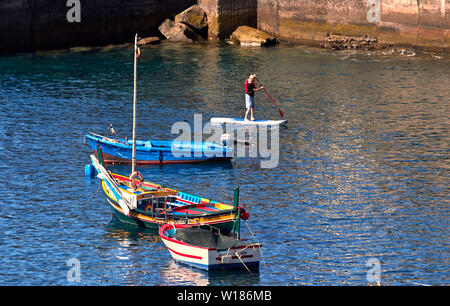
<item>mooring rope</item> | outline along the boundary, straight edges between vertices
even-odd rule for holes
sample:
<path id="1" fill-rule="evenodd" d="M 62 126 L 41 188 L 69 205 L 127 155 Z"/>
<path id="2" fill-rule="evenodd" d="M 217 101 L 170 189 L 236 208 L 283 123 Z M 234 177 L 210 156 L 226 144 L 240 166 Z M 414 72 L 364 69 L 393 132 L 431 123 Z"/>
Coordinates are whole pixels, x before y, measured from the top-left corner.
<path id="1" fill-rule="evenodd" d="M 253 238 L 258 244 L 260 244 L 256 239 L 256 238 L 253 233 L 249 226 L 247 220 L 245 223 Z M 268 270 L 265 259 L 264 258 L 262 251 L 262 249 L 263 248 L 259 247 L 260 255 L 261 253 L 261 258 L 263 259 L 264 265 L 266 269 L 267 270 Z"/>
<path id="2" fill-rule="evenodd" d="M 86 209 L 90 206 L 90 204 L 98 191 L 100 189 L 101 185 L 100 183 L 97 189 L 88 202 L 86 207 L 83 209 L 82 210 L 83 214 L 84 213 Z"/>
<path id="3" fill-rule="evenodd" d="M 241 256 L 237 253 L 239 252 L 235 252 L 235 254 L 247 270 L 250 274 L 253 274 L 243 261 L 241 258 Z"/>

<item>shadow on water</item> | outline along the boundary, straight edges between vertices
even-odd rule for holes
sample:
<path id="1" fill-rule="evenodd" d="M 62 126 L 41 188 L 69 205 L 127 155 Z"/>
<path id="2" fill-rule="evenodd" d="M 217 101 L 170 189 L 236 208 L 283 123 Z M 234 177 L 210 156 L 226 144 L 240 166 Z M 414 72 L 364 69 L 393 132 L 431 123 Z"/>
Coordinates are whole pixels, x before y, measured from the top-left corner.
<path id="1" fill-rule="evenodd" d="M 145 228 L 147 227 L 127 223 L 121 222 L 111 211 L 111 219 L 105 228 L 106 232 L 110 234 L 120 233 L 121 234 L 128 239 L 137 241 L 141 237 L 146 237 L 153 241 L 159 240 L 154 237 L 158 237 L 158 232 L 153 229 Z"/>

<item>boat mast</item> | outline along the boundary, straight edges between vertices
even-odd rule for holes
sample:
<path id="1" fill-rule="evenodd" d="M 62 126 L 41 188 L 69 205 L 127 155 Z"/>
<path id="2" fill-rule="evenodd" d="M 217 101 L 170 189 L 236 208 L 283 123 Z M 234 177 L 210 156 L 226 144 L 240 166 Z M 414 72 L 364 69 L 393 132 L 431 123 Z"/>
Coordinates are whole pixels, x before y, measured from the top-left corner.
<path id="1" fill-rule="evenodd" d="M 134 53 L 134 85 L 133 106 L 133 131 L 132 158 L 132 173 L 136 172 L 135 171 L 136 161 L 136 87 L 137 67 L 137 39 L 138 35 L 137 32 L 135 36 Z"/>

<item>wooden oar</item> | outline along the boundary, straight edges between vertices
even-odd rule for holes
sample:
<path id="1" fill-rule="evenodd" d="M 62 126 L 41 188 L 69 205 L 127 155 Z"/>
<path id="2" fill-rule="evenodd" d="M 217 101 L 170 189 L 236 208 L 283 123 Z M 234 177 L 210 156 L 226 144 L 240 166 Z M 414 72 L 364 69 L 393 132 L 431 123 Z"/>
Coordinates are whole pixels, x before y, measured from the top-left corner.
<path id="1" fill-rule="evenodd" d="M 265 91 L 269 98 L 277 108 L 281 117 L 283 118 L 284 116 L 281 110 L 277 105 L 270 95 L 268 91 L 263 87 L 264 91 Z M 263 86 L 261 82 L 257 77 L 255 77 L 258 82 L 259 82 L 261 86 Z"/>

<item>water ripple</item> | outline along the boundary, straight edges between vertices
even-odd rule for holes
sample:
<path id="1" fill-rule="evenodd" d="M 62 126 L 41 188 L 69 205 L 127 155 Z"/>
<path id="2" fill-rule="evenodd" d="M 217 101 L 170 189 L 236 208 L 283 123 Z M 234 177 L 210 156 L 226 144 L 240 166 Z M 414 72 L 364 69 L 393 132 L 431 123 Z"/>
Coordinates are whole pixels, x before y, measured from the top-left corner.
<path id="1" fill-rule="evenodd" d="M 448 79 L 447 59 L 428 56 L 408 58 L 332 53 L 296 47 L 278 47 L 270 49 L 253 49 L 216 45 L 188 46 L 162 44 L 144 49 L 139 63 L 138 122 L 139 138 L 171 139 L 170 130 L 174 121 L 193 121 L 193 113 L 202 113 L 204 122 L 214 116 L 243 116 L 242 81 L 251 73 L 257 73 L 288 118 L 288 127 L 280 130 L 280 159 L 277 168 L 263 169 L 258 158 L 238 158 L 229 164 L 171 165 L 160 167 L 142 167 L 141 171 L 149 180 L 215 199 L 231 202 L 234 186 L 240 186 L 242 202 L 250 212 L 250 220 L 242 225 L 242 236 L 252 240 L 247 224 L 262 245 L 267 268 L 262 264 L 259 274 L 237 273 L 207 273 L 176 264 L 155 233 L 122 224 L 113 218 L 101 191 L 89 202 L 98 187 L 98 180 L 84 180 L 83 168 L 88 161 L 89 151 L 82 137 L 88 131 L 104 133 L 111 122 L 122 137 L 131 135 L 132 67 L 130 50 L 126 47 L 95 53 L 42 53 L 0 58 L 0 134 L 1 170 L 5 179 L 0 188 L 5 196 L 0 211 L 0 224 L 2 229 L 0 285 L 69 285 L 67 259 L 76 258 L 81 262 L 81 285 L 368 285 L 366 262 L 373 257 L 380 261 L 382 284 L 405 285 L 415 284 L 448 285 L 449 190 Z M 266 97 L 257 92 L 257 118 L 277 118 L 277 111 Z M 116 171 L 126 174 L 131 170 L 126 167 L 116 167 Z"/>

